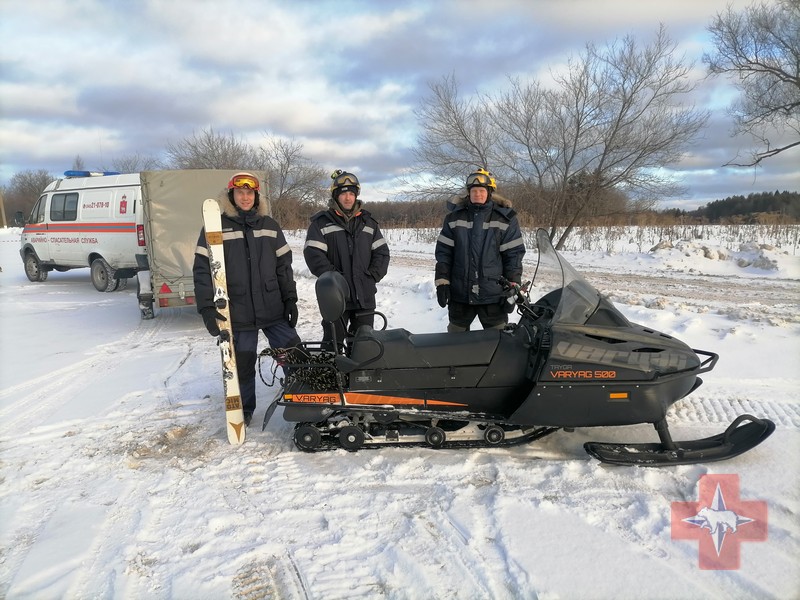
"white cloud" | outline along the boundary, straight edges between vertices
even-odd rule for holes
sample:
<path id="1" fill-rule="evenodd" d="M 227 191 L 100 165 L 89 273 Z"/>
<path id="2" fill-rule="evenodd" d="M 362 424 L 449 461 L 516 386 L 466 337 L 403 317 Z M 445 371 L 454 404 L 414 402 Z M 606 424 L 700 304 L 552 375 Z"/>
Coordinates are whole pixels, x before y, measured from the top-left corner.
<path id="1" fill-rule="evenodd" d="M 115 154 L 159 155 L 167 144 L 210 126 L 256 142 L 267 132 L 302 141 L 306 153 L 321 165 L 362 167 L 376 173 L 375 179 L 386 183 L 409 166 L 408 149 L 415 143 L 417 128 L 414 112 L 428 82 L 455 73 L 464 94 L 494 91 L 507 84 L 508 75 L 546 80 L 589 42 L 602 44 L 630 34 L 647 41 L 663 22 L 680 52 L 697 61 L 690 77 L 698 81 L 694 102 L 713 111 L 710 127 L 679 165 L 685 182 L 698 193 L 727 195 L 732 185 L 742 186 L 719 166 L 750 146 L 750 139 L 729 137 L 731 122 L 724 110 L 737 95 L 728 81 L 707 79 L 700 59 L 708 41 L 705 28 L 715 12 L 725 10 L 729 0 L 650 0 L 642 3 L 623 0 L 524 0 L 416 2 L 389 0 L 378 3 L 347 1 L 182 0 L 126 2 L 42 0 L 1 0 L 0 5 L 0 36 L 2 40 L 0 96 L 0 184 L 20 169 L 61 168 L 79 154 L 93 167 Z M 776 178 L 790 182 L 795 170 L 772 158 Z M 715 176 L 693 175 L 694 169 L 714 169 Z M 734 10 L 747 5 L 750 0 L 734 0 Z"/>

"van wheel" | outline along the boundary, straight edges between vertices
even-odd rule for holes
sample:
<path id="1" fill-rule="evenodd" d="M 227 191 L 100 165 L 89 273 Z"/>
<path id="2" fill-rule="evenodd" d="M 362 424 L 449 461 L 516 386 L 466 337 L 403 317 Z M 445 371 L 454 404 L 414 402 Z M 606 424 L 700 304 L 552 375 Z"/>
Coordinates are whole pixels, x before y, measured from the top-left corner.
<path id="1" fill-rule="evenodd" d="M 33 252 L 28 252 L 25 257 L 24 266 L 26 275 L 31 282 L 42 282 L 46 280 L 48 275 L 48 271 L 42 268 L 41 264 L 37 256 Z"/>
<path id="2" fill-rule="evenodd" d="M 112 292 L 116 290 L 119 284 L 119 280 L 114 278 L 114 272 L 108 264 L 101 256 L 91 262 L 91 279 L 94 286 L 99 292 Z"/>
<path id="3" fill-rule="evenodd" d="M 117 285 L 116 291 L 120 291 L 126 289 L 128 285 L 128 279 L 121 278 L 117 280 L 118 282 L 118 287 Z"/>

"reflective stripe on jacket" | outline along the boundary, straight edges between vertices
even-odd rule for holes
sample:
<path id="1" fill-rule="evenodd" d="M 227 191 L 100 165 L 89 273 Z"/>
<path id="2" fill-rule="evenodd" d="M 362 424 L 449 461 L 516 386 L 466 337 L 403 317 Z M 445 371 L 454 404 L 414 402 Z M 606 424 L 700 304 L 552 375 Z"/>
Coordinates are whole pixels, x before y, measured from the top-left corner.
<path id="1" fill-rule="evenodd" d="M 490 304 L 503 301 L 505 297 L 498 279 L 503 276 L 510 280 L 519 281 L 522 273 L 522 264 L 525 248 L 516 214 L 508 200 L 497 195 L 483 205 L 473 204 L 466 198 L 448 204 L 449 213 L 445 217 L 435 250 L 436 265 L 435 272 L 435 285 L 450 284 L 450 296 L 453 301 L 468 304 Z"/>
<path id="2" fill-rule="evenodd" d="M 351 297 L 347 307 L 350 311 L 358 308 L 372 310 L 376 308 L 376 284 L 387 274 L 390 257 L 389 248 L 376 220 L 365 210 L 361 210 L 347 221 L 333 209 L 318 212 L 312 216 L 303 251 L 305 261 L 310 271 L 317 277 L 330 270 L 336 270 L 343 274 L 349 285 Z"/>
<path id="3" fill-rule="evenodd" d="M 297 293 L 291 264 L 292 253 L 280 227 L 274 219 L 265 214 L 264 203 L 260 201 L 257 214 L 241 216 L 226 197 L 218 200 L 223 210 L 222 219 L 223 241 L 232 324 L 233 329 L 244 330 L 260 329 L 276 322 L 285 320 L 285 301 L 297 301 Z M 199 237 L 195 254 L 193 270 L 197 309 L 214 306 L 214 293 L 204 229 Z"/>

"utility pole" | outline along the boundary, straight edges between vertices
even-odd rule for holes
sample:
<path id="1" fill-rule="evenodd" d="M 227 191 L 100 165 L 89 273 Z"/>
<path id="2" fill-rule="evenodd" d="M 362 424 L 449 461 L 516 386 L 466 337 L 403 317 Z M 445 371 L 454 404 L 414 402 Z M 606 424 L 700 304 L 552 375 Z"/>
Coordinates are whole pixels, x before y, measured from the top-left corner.
<path id="1" fill-rule="evenodd" d="M 2 189 L 0 189 L 0 225 L 3 229 L 7 227 L 7 221 L 5 211 L 3 196 Z"/>

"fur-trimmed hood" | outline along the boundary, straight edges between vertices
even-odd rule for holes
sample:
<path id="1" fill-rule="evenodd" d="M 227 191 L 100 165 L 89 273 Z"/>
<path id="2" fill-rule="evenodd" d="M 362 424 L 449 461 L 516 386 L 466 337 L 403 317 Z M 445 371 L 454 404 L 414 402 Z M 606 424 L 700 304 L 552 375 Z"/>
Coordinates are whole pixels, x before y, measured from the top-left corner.
<path id="1" fill-rule="evenodd" d="M 469 195 L 461 197 L 455 197 L 447 201 L 447 206 L 449 210 L 455 210 L 467 206 L 469 203 Z M 490 200 L 498 207 L 501 208 L 512 209 L 512 202 L 507 198 L 494 192 Z"/>
<path id="2" fill-rule="evenodd" d="M 228 190 L 223 190 L 217 197 L 216 199 L 221 209 L 222 214 L 230 218 L 238 217 L 240 214 L 232 200 L 229 199 Z M 267 203 L 262 196 L 260 192 L 257 192 L 259 196 L 255 214 L 259 217 L 268 216 L 268 208 Z"/>

